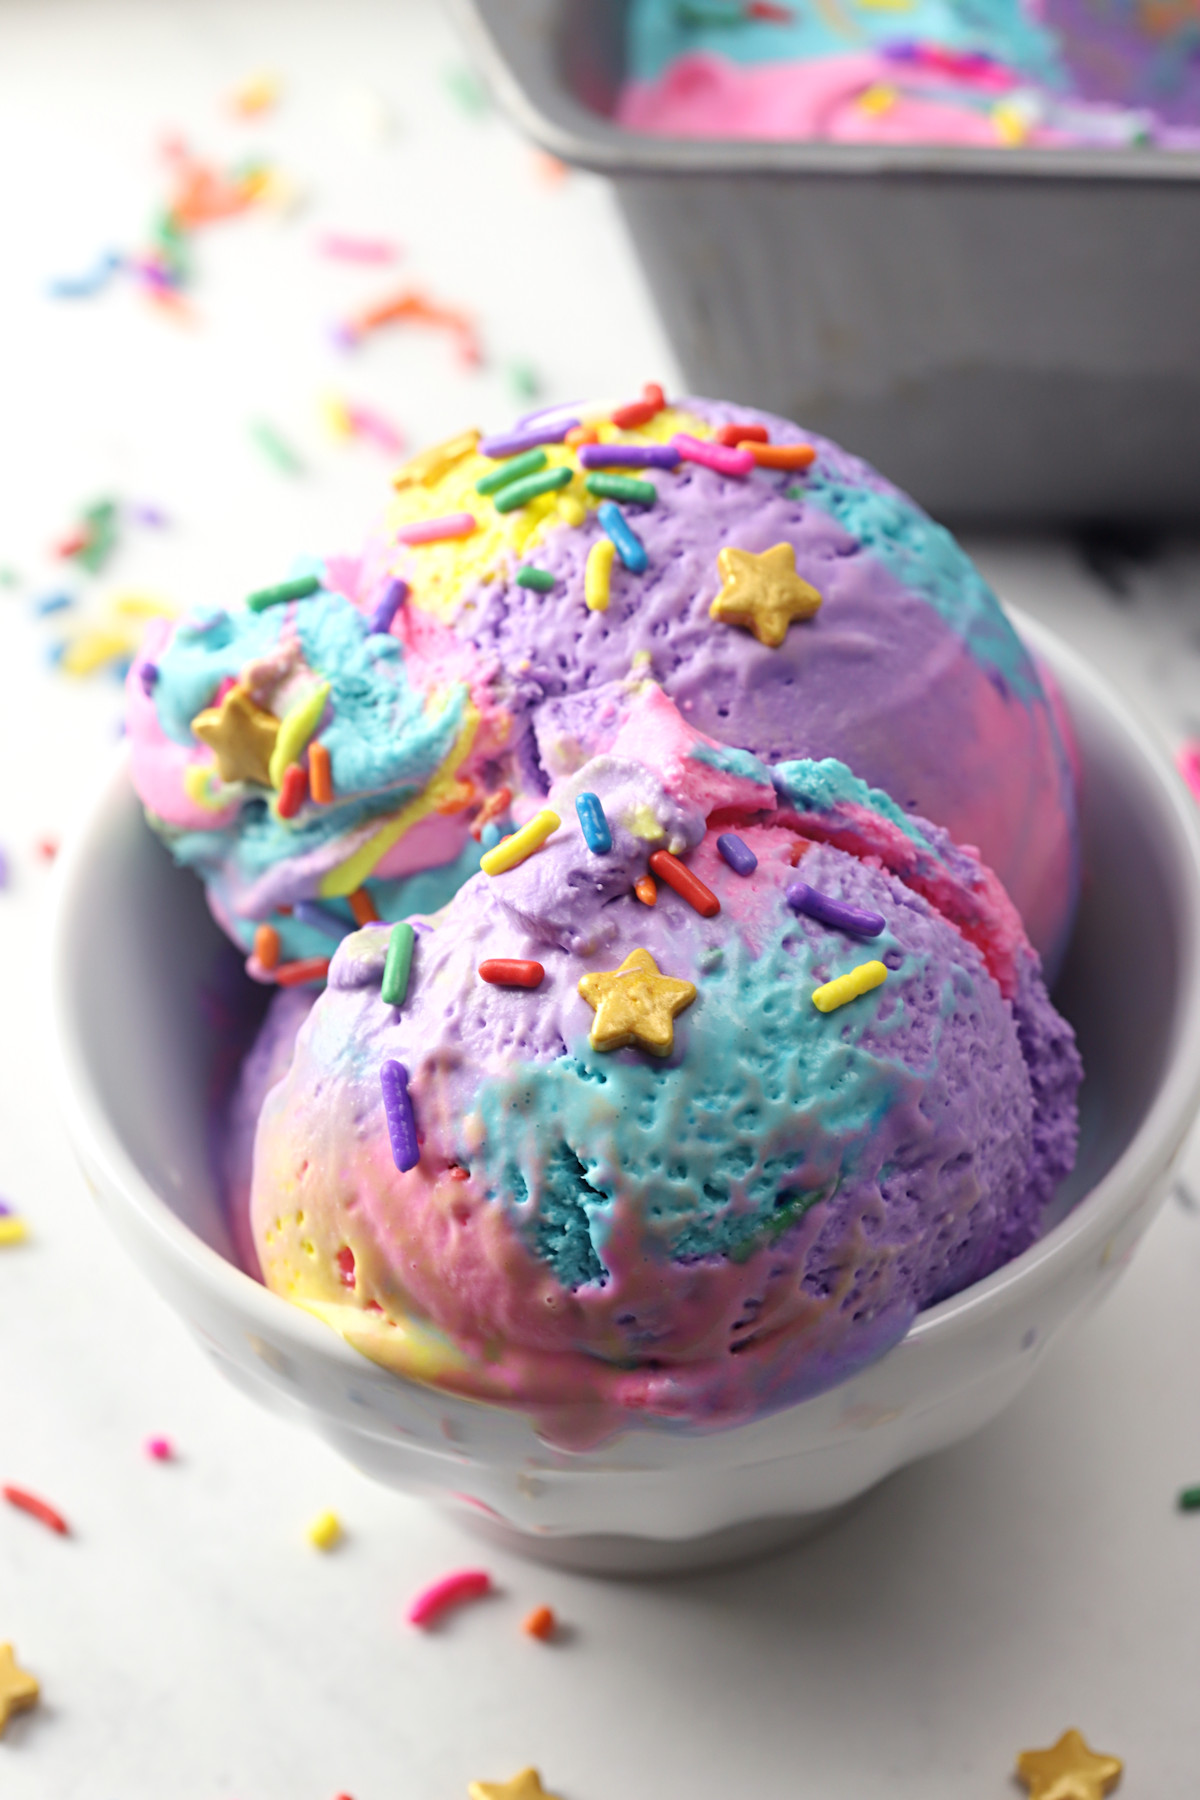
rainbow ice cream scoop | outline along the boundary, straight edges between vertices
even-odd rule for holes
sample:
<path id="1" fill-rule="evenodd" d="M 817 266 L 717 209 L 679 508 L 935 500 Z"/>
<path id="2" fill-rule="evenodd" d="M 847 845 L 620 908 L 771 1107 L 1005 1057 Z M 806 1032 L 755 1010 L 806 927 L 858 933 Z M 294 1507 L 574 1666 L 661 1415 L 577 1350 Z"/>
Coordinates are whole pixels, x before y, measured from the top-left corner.
<path id="1" fill-rule="evenodd" d="M 1194 150 L 1200 143 L 1200 20 L 1194 4 L 1161 4 L 1159 0 L 1114 0 L 1101 7 L 1077 0 L 822 0 L 821 4 L 757 5 L 754 0 L 632 0 L 627 21 L 628 72 L 617 114 L 630 129 L 675 135 L 904 143 L 1119 147 L 1144 144 Z"/>
<path id="2" fill-rule="evenodd" d="M 320 982 L 334 944 L 358 922 L 438 907 L 473 870 L 504 822 L 527 823 L 554 782 L 612 744 L 639 683 L 654 679 L 698 730 L 767 761 L 833 757 L 981 854 L 1006 887 L 1052 974 L 1069 933 L 1078 882 L 1072 767 L 1043 680 L 996 600 L 955 540 L 863 462 L 769 414 L 698 399 L 671 404 L 653 387 L 631 405 L 585 404 L 532 416 L 492 439 L 470 430 L 403 466 L 387 517 L 361 553 L 302 567 L 278 588 L 153 631 L 129 678 L 129 728 L 135 782 L 152 821 L 179 859 L 203 875 L 215 915 L 243 948 L 257 980 Z"/>
<path id="3" fill-rule="evenodd" d="M 1074 1161 L 1079 1064 L 1070 1027 L 1054 1011 L 1015 908 L 980 860 L 831 760 L 767 764 L 693 730 L 658 686 L 644 684 L 611 747 L 551 789 L 540 846 L 474 875 L 437 917 L 364 928 L 337 948 L 326 989 L 299 1030 L 288 1074 L 268 1093 L 257 1130 L 250 1226 L 267 1285 L 322 1317 L 360 1351 L 405 1376 L 535 1413 L 544 1434 L 567 1445 L 591 1442 L 645 1414 L 695 1427 L 733 1424 L 808 1396 L 849 1375 L 899 1340 L 919 1310 L 995 1269 L 1034 1239 L 1047 1201 Z M 406 932 L 403 987 L 388 986 L 398 934 Z"/>

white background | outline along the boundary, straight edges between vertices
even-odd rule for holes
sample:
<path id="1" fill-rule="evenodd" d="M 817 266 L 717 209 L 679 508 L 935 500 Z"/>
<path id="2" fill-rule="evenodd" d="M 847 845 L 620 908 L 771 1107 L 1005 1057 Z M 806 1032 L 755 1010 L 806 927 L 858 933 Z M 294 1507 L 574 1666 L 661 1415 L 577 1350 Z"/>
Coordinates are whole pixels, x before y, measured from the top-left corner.
<path id="1" fill-rule="evenodd" d="M 526 1566 L 480 1546 L 422 1506 L 370 1485 L 319 1443 L 266 1416 L 225 1386 L 102 1228 L 64 1144 L 46 1050 L 44 942 L 50 875 L 34 844 L 68 829 L 116 735 L 121 696 L 110 675 L 72 681 L 45 660 L 73 617 L 101 616 L 115 592 L 151 588 L 181 606 L 228 599 L 278 577 L 298 551 L 352 547 L 386 494 L 387 459 L 323 435 L 318 403 L 331 391 L 378 407 L 419 444 L 470 423 L 501 424 L 517 406 L 509 366 L 534 363 L 548 398 L 625 393 L 675 374 L 603 184 L 583 176 L 551 184 L 502 120 L 467 114 L 445 81 L 462 56 L 435 7 L 416 0 L 188 0 L 0 0 L 0 563 L 20 576 L 0 593 L 0 838 L 12 870 L 0 903 L 0 1191 L 29 1221 L 29 1245 L 0 1253 L 0 1478 L 45 1493 L 73 1522 L 66 1541 L 0 1505 L 0 1633 L 42 1681 L 45 1701 L 0 1740 L 2 1800 L 463 1800 L 469 1778 L 504 1779 L 530 1761 L 564 1800 L 1002 1800 L 1016 1753 L 1078 1724 L 1098 1747 L 1126 1757 L 1128 1800 L 1174 1800 L 1199 1790 L 1200 1520 L 1174 1511 L 1176 1490 L 1200 1479 L 1200 1214 L 1175 1195 L 1110 1303 L 1044 1368 L 1011 1412 L 971 1443 L 899 1476 L 817 1540 L 757 1566 L 669 1582 L 607 1585 Z M 1200 556 L 1183 544 L 1121 570 L 1125 593 L 1087 573 L 1076 546 L 1048 538 L 971 544 L 1001 594 L 1041 615 L 1095 656 L 1171 743 L 1200 728 Z M 47 281 L 87 269 L 104 249 L 136 249 L 165 184 L 155 145 L 172 129 L 218 160 L 262 151 L 295 181 L 307 204 L 286 217 L 258 212 L 200 235 L 190 329 L 161 316 L 124 280 L 93 300 L 51 301 Z M 479 315 L 489 365 L 469 374 L 439 335 L 397 328 L 346 359 L 329 344 L 328 325 L 346 309 L 410 281 Z M 170 529 L 133 528 L 104 578 L 65 580 L 80 597 L 74 615 L 37 618 L 33 599 L 65 581 L 48 549 L 86 501 L 105 493 L 164 509 Z M 453 1565 L 484 1561 L 503 1592 L 426 1637 L 401 1622 L 412 1592 Z M 408 253 L 392 272 L 337 265 L 315 253 L 322 229 L 398 238 Z M 282 78 L 280 109 L 255 125 L 236 122 L 222 104 L 231 87 L 266 68 Z M 281 476 L 250 441 L 252 420 L 268 419 L 305 460 L 304 476 Z M 547 1600 L 570 1628 L 553 1647 L 520 1636 L 520 1616 Z M 327 1506 L 340 1513 L 348 1539 L 328 1557 L 307 1546 L 304 1526 Z M 153 1464 L 141 1446 L 155 1432 L 171 1436 L 178 1460 Z M 1136 979 L 1137 944 L 1113 979 Z"/>

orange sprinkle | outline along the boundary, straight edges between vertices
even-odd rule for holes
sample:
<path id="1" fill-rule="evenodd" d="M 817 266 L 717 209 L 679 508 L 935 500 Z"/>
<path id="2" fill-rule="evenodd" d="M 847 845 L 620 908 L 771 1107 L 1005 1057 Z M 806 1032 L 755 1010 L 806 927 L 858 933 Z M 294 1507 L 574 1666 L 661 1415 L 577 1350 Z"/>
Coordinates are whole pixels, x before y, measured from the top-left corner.
<path id="1" fill-rule="evenodd" d="M 275 973 L 278 985 L 286 987 L 304 985 L 326 977 L 331 959 L 322 957 L 313 957 L 293 961 L 280 965 Z"/>
<path id="2" fill-rule="evenodd" d="M 556 1615 L 548 1605 L 541 1605 L 531 1611 L 523 1621 L 521 1629 L 525 1634 L 543 1641 L 547 1640 L 553 1636 L 557 1627 Z"/>
<path id="3" fill-rule="evenodd" d="M 565 442 L 570 448 L 577 448 L 587 444 L 599 443 L 599 436 L 595 427 L 582 425 L 573 428 L 566 433 Z"/>
<path id="4" fill-rule="evenodd" d="M 348 896 L 348 903 L 355 920 L 360 927 L 379 921 L 379 916 L 373 900 L 365 887 L 360 887 Z"/>
<path id="5" fill-rule="evenodd" d="M 729 447 L 738 447 L 744 444 L 756 442 L 763 443 L 769 442 L 769 433 L 766 427 L 757 423 L 734 423 L 722 425 L 717 432 L 717 441 Z"/>
<path id="6" fill-rule="evenodd" d="M 657 885 L 653 877 L 649 875 L 643 875 L 634 885 L 634 892 L 638 900 L 646 906 L 655 906 L 657 898 Z"/>
<path id="7" fill-rule="evenodd" d="M 805 470 L 815 461 L 817 453 L 814 446 L 805 444 L 774 445 L 746 442 L 741 447 L 749 451 L 757 466 L 787 470 Z"/>
<path id="8" fill-rule="evenodd" d="M 276 969 L 279 963 L 281 947 L 279 932 L 270 924 L 262 924 L 257 928 L 254 938 L 254 954 L 261 967 L 268 971 Z"/>
<path id="9" fill-rule="evenodd" d="M 313 801 L 318 804 L 325 805 L 331 803 L 333 796 L 330 753 L 325 745 L 317 740 L 309 745 L 308 759 L 310 795 Z"/>

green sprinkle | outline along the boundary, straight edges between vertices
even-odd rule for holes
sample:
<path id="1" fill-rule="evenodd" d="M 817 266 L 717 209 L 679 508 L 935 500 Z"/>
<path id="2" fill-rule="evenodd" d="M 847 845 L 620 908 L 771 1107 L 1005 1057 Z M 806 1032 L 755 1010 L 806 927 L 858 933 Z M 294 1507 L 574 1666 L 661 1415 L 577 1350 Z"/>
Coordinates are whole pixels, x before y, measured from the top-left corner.
<path id="1" fill-rule="evenodd" d="M 91 573 L 97 574 L 102 571 L 117 546 L 117 503 L 110 499 L 104 499 L 86 508 L 82 516 L 85 541 L 74 554 L 74 560 Z"/>
<path id="2" fill-rule="evenodd" d="M 587 490 L 598 497 L 640 505 L 651 505 L 656 503 L 658 496 L 656 487 L 650 482 L 639 478 L 607 473 L 592 473 L 587 476 L 586 483 Z"/>
<path id="3" fill-rule="evenodd" d="M 257 613 L 275 605 L 306 598 L 317 592 L 322 584 L 316 576 L 309 575 L 292 579 L 251 593 L 246 600 L 247 608 Z"/>
<path id="4" fill-rule="evenodd" d="M 407 995 L 415 938 L 414 928 L 406 922 L 399 922 L 392 927 L 383 975 L 381 997 L 385 1005 L 402 1006 Z"/>
<path id="5" fill-rule="evenodd" d="M 467 116 L 482 117 L 491 110 L 491 97 L 485 85 L 471 68 L 463 65 L 455 65 L 442 72 L 447 91 Z"/>
<path id="6" fill-rule="evenodd" d="M 1182 1490 L 1178 1497 L 1178 1506 L 1181 1511 L 1195 1511 L 1200 1510 L 1200 1486 L 1192 1486 Z"/>
<path id="7" fill-rule="evenodd" d="M 713 946 L 705 949 L 699 959 L 699 965 L 703 973 L 713 973 L 722 966 L 724 959 L 724 952 L 721 947 Z"/>
<path id="8" fill-rule="evenodd" d="M 273 464 L 282 472 L 295 475 L 303 473 L 303 464 L 297 455 L 271 425 L 263 421 L 251 423 L 250 431 L 253 440 Z"/>
<path id="9" fill-rule="evenodd" d="M 519 568 L 516 575 L 517 585 L 543 593 L 550 592 L 556 585 L 557 579 L 551 572 L 534 566 L 524 565 Z"/>
<path id="10" fill-rule="evenodd" d="M 536 399 L 542 391 L 542 381 L 536 368 L 530 362 L 518 361 L 509 365 L 507 373 L 511 389 L 518 400 L 527 400 Z"/>
<path id="11" fill-rule="evenodd" d="M 739 5 L 704 4 L 694 0 L 677 0 L 676 17 L 680 25 L 729 27 L 745 24 L 748 17 Z"/>
<path id="12" fill-rule="evenodd" d="M 573 477 L 573 471 L 569 466 L 561 465 L 519 481 L 507 484 L 496 496 L 493 502 L 498 512 L 506 513 L 523 506 L 542 495 L 568 485 Z"/>
<path id="13" fill-rule="evenodd" d="M 475 485 L 477 493 L 487 495 L 496 492 L 513 481 L 538 472 L 546 466 L 547 458 L 545 450 L 534 449 L 506 460 L 480 478 Z"/>

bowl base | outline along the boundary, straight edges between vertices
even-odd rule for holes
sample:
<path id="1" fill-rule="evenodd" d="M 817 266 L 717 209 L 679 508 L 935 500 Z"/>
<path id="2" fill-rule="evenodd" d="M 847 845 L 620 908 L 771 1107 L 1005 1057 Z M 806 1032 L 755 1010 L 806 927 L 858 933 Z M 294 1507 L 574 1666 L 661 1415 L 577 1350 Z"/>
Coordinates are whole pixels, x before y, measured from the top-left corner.
<path id="1" fill-rule="evenodd" d="M 786 1517 L 763 1518 L 735 1524 L 701 1536 L 678 1539 L 645 1538 L 623 1534 L 535 1534 L 523 1532 L 495 1517 L 467 1507 L 451 1506 L 456 1521 L 490 1542 L 532 1560 L 582 1574 L 630 1578 L 672 1575 L 715 1569 L 773 1554 L 817 1533 L 850 1510 L 854 1500 L 820 1510 Z"/>

